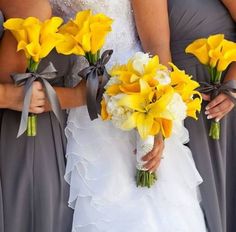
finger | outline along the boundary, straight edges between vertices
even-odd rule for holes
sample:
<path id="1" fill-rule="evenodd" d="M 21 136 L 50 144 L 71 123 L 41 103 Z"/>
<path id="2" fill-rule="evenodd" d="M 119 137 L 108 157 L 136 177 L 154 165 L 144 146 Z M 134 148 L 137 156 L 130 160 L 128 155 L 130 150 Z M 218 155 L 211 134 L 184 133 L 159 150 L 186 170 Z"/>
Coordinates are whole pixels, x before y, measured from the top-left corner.
<path id="1" fill-rule="evenodd" d="M 206 106 L 206 110 L 208 110 L 214 107 L 219 104 L 227 98 L 228 97 L 224 94 L 221 94 L 219 95 L 215 98 Z"/>
<path id="2" fill-rule="evenodd" d="M 144 156 L 142 158 L 143 161 L 148 161 L 152 159 L 154 156 L 155 158 L 155 153 L 153 151 L 153 150 L 149 152 Z"/>
<path id="3" fill-rule="evenodd" d="M 45 108 L 43 107 L 32 107 L 34 108 L 30 108 L 30 112 L 32 113 L 39 114 L 43 113 L 45 110 Z"/>
<path id="4" fill-rule="evenodd" d="M 36 81 L 34 82 L 33 83 L 33 89 L 39 90 L 43 90 L 43 87 L 41 83 L 42 82 Z"/>
<path id="5" fill-rule="evenodd" d="M 161 160 L 159 160 L 156 164 L 156 165 L 150 168 L 149 171 L 150 172 L 152 173 L 156 171 L 159 167 L 161 163 Z"/>
<path id="6" fill-rule="evenodd" d="M 216 106 L 206 111 L 205 112 L 206 115 L 212 115 L 216 113 L 220 113 L 219 112 L 227 110 L 227 108 L 231 107 L 232 105 L 233 107 L 233 103 L 227 98 L 226 99 Z"/>
<path id="7" fill-rule="evenodd" d="M 215 113 L 211 115 L 208 116 L 208 119 L 212 119 L 215 118 L 216 120 L 217 121 L 218 121 L 228 114 L 233 108 L 233 106 L 231 106 L 227 108 L 226 109 L 221 111 L 222 112 Z"/>
<path id="8" fill-rule="evenodd" d="M 159 151 L 155 153 L 153 152 L 154 153 L 153 158 L 147 161 L 144 166 L 146 168 L 149 170 L 150 169 L 154 166 L 156 166 L 156 165 L 162 158 L 163 151 L 161 148 Z"/>
<path id="9" fill-rule="evenodd" d="M 229 109 L 221 115 L 216 117 L 216 121 L 218 122 L 230 112 L 233 108 L 231 109 Z"/>
<path id="10" fill-rule="evenodd" d="M 208 101 L 210 101 L 210 95 L 204 94 L 202 92 L 201 96 L 202 95 L 203 100 Z"/>

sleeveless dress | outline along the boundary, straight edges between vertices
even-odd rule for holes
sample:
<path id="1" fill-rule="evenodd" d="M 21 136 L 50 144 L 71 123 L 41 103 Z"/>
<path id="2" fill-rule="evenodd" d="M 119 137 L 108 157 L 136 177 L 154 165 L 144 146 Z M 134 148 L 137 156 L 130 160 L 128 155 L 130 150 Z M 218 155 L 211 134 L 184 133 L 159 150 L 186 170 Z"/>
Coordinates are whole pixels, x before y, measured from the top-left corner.
<path id="1" fill-rule="evenodd" d="M 72 224 L 72 211 L 67 205 L 67 201 L 69 194 L 68 184 L 64 181 L 65 165 L 65 151 L 66 141 L 63 128 L 61 128 L 54 114 L 49 112 L 38 115 L 38 131 L 36 137 L 27 137 L 24 133 L 20 138 L 16 138 L 20 122 L 21 112 L 17 112 L 12 110 L 5 109 L 1 110 L 0 137 L 0 232 L 70 232 Z M 62 85 L 67 71 L 66 67 L 70 70 L 72 64 L 69 59 L 52 53 L 48 58 L 44 60 L 40 66 L 42 70 L 51 60 L 58 71 L 59 84 Z"/>
<path id="2" fill-rule="evenodd" d="M 104 122 L 100 118 L 93 121 L 89 119 L 86 107 L 81 107 L 70 110 L 67 123 L 66 132 L 68 142 L 67 147 L 67 164 L 65 177 L 70 186 L 69 206 L 74 209 L 73 225 L 72 232 L 158 232 L 205 232 L 206 228 L 203 214 L 199 204 L 198 185 L 203 181 L 196 169 L 189 149 L 182 144 L 188 141 L 188 132 L 183 126 L 174 131 L 173 136 L 165 141 L 164 158 L 157 173 L 159 179 L 152 188 L 137 188 L 135 181 L 135 156 L 133 152 L 135 148 L 135 131 L 125 132 L 115 128 L 109 121 Z M 113 30 L 109 35 L 106 42 L 105 49 L 109 48 L 115 50 L 108 67 L 118 63 L 123 63 L 136 52 L 141 50 L 135 29 L 130 1 L 126 0 L 85 0 L 81 1 L 75 0 L 68 1 L 56 0 L 50 0 L 55 14 L 61 16 L 66 19 L 71 18 L 75 15 L 76 11 L 90 9 L 95 13 L 104 13 L 114 19 Z"/>
<path id="3" fill-rule="evenodd" d="M 206 115 L 204 114 L 206 103 L 203 103 L 202 111 L 197 122 L 191 119 L 187 119 L 185 124 L 189 131 L 190 135 L 190 139 L 189 146 L 192 152 L 197 167 L 204 181 L 200 188 L 202 199 L 202 206 L 208 223 L 209 231 L 214 232 L 236 232 L 236 226 L 235 221 L 236 215 L 236 179 L 235 175 L 236 165 L 236 145 L 235 140 L 236 122 L 235 124 L 236 113 L 235 108 L 230 114 L 221 120 L 221 139 L 218 141 L 212 140 L 208 135 L 210 125 L 210 121 L 206 119 Z M 187 45 L 196 39 L 219 33 L 225 34 L 226 38 L 231 40 L 236 41 L 236 27 L 229 13 L 220 0 L 168 0 L 171 37 L 171 50 L 173 62 L 188 73 L 192 75 L 198 81 L 209 81 L 209 76 L 206 69 L 191 55 L 186 55 L 184 51 Z M 228 230 L 226 230 L 226 201 L 228 205 L 227 218 Z"/>

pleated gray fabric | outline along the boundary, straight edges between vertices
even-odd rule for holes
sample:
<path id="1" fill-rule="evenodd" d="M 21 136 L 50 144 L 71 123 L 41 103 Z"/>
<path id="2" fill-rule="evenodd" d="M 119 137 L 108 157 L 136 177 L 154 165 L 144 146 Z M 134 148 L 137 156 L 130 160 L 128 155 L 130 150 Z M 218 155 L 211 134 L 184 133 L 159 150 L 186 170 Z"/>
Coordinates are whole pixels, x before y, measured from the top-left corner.
<path id="1" fill-rule="evenodd" d="M 72 211 L 67 205 L 69 190 L 68 186 L 64 179 L 65 167 L 65 146 L 66 142 L 64 132 L 64 128 L 61 128 L 54 114 L 50 112 L 38 115 L 38 131 L 36 137 L 28 137 L 24 134 L 20 138 L 16 139 L 20 121 L 21 113 L 10 110 L 3 110 L 1 123 L 0 146 L 0 175 L 2 186 L 2 199 L 0 199 L 3 206 L 2 210 L 4 218 L 1 219 L 1 212 L 0 215 L 0 220 L 3 220 L 0 231 L 5 232 L 71 232 L 72 218 Z M 58 72 L 61 84 L 64 82 L 63 77 L 70 66 L 69 58 L 57 55 L 54 53 L 42 63 L 41 68 L 45 67 L 50 59 L 53 62 Z"/>
<path id="2" fill-rule="evenodd" d="M 222 129 L 220 141 L 215 141 L 208 137 L 210 122 L 204 114 L 206 103 L 203 103 L 202 113 L 200 115 L 198 121 L 190 119 L 186 120 L 186 126 L 189 130 L 190 136 L 190 140 L 189 145 L 192 151 L 196 165 L 204 181 L 200 188 L 202 199 L 202 207 L 205 214 L 208 227 L 210 232 L 236 232 L 236 225 L 231 224 L 236 217 L 235 209 L 236 207 L 235 187 L 236 173 L 236 162 L 235 127 L 236 111 L 232 112 L 230 116 L 224 118 L 221 122 Z M 209 81 L 209 76 L 206 69 L 191 55 L 186 55 L 184 51 L 187 45 L 194 40 L 202 37 L 206 37 L 212 34 L 223 33 L 227 38 L 235 41 L 236 37 L 236 27 L 229 13 L 219 0 L 168 0 L 169 16 L 171 32 L 171 49 L 173 61 L 177 66 L 185 70 L 189 74 L 193 75 L 193 78 L 199 81 Z M 227 201 L 226 198 L 226 182 L 227 186 Z M 226 211 L 228 211 L 227 220 L 226 224 Z M 226 169 L 229 172 L 226 179 Z M 228 205 L 228 210 L 226 210 L 226 201 Z"/>

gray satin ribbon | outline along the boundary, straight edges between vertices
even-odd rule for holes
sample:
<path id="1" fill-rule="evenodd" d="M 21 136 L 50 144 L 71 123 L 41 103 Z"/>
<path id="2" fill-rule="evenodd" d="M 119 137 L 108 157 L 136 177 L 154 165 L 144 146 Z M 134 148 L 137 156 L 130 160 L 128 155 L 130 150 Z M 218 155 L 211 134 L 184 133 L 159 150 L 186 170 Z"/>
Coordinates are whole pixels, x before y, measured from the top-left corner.
<path id="1" fill-rule="evenodd" d="M 82 77 L 86 81 L 87 95 L 86 97 L 87 101 L 87 107 L 89 115 L 91 120 L 93 120 L 97 118 L 101 111 L 101 102 L 104 91 L 104 88 L 110 77 L 106 70 L 105 66 L 108 62 L 113 52 L 112 50 L 106 50 L 102 55 L 100 59 L 94 64 L 92 64 L 88 67 L 79 72 L 78 75 Z"/>
<path id="2" fill-rule="evenodd" d="M 236 93 L 236 80 L 230 80 L 223 83 L 212 84 L 205 82 L 200 82 L 201 87 L 198 88 L 198 91 L 202 93 L 210 94 L 211 95 L 211 99 L 213 99 L 221 93 L 223 93 L 227 95 L 231 99 L 235 106 L 236 104 L 236 99 L 232 93 Z"/>
<path id="3" fill-rule="evenodd" d="M 57 71 L 51 62 L 49 64 L 42 72 L 38 73 L 30 73 L 32 72 L 20 74 L 19 73 L 13 74 L 11 75 L 17 86 L 21 86 L 24 85 L 25 91 L 24 101 L 19 130 L 18 131 L 17 137 L 21 136 L 25 131 L 27 128 L 27 121 L 29 112 L 29 108 L 31 99 L 32 91 L 32 85 L 34 81 L 40 81 L 43 85 L 49 101 L 53 112 L 61 125 L 62 127 L 63 123 L 63 116 L 59 100 L 55 91 L 49 82 L 52 81 L 56 78 L 57 74 Z"/>

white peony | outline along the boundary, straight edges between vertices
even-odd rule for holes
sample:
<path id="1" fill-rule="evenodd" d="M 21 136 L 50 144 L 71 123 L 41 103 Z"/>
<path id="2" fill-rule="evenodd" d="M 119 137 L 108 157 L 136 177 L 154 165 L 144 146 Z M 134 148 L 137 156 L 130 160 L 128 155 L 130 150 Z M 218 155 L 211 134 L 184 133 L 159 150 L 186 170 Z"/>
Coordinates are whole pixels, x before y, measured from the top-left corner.
<path id="1" fill-rule="evenodd" d="M 121 84 L 122 83 L 117 76 L 113 76 L 115 77 L 111 77 L 107 83 L 105 87 L 105 89 L 106 89 L 111 86 L 118 84 Z"/>
<path id="2" fill-rule="evenodd" d="M 141 74 L 144 74 L 144 68 L 145 66 L 150 60 L 149 54 L 141 52 L 137 52 L 132 58 L 132 64 L 134 69 Z"/>
<path id="3" fill-rule="evenodd" d="M 170 102 L 167 106 L 168 111 L 173 115 L 174 121 L 178 123 L 183 121 L 186 117 L 187 116 L 186 111 L 187 113 L 187 107 L 182 98 L 178 93 L 174 93 L 173 97 Z"/>
<path id="4" fill-rule="evenodd" d="M 167 70 L 158 70 L 156 74 L 155 79 L 159 81 L 158 82 L 162 85 L 167 85 L 171 83 L 170 72 Z"/>
<path id="5" fill-rule="evenodd" d="M 125 107 L 121 106 L 118 105 L 118 101 L 126 94 L 118 94 L 118 95 L 110 97 L 106 95 L 104 95 L 105 100 L 107 104 L 107 111 L 110 116 L 111 114 L 112 120 L 112 122 L 114 126 L 123 130 L 125 129 L 123 126 L 124 122 L 129 118 L 132 112 L 131 110 Z"/>

